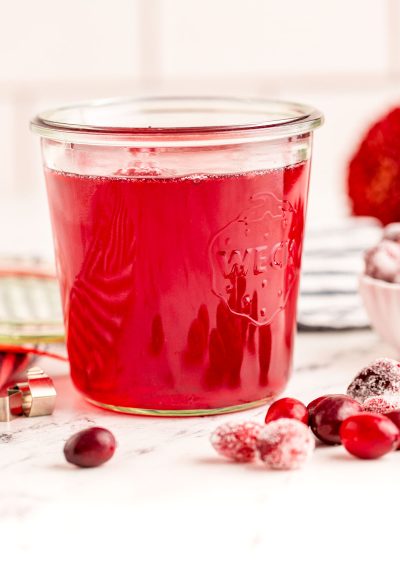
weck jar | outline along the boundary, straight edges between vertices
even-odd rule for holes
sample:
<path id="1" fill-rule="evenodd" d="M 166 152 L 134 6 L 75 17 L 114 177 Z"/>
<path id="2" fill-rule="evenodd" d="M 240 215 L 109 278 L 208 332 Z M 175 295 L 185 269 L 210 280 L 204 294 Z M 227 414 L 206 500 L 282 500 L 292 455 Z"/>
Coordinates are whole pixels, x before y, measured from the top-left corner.
<path id="1" fill-rule="evenodd" d="M 41 136 L 43 159 L 52 224 L 72 380 L 88 401 L 114 411 L 155 415 L 202 415 L 234 411 L 262 404 L 285 388 L 291 369 L 304 225 L 307 201 L 313 130 L 322 123 L 322 115 L 313 108 L 292 103 L 228 98 L 149 98 L 96 101 L 45 112 L 32 121 L 32 130 Z"/>

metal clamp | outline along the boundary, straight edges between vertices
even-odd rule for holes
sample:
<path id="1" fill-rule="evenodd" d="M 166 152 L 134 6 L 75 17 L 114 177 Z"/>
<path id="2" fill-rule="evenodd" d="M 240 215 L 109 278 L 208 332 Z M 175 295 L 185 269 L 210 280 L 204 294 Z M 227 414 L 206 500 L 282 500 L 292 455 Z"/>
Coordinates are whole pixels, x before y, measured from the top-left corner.
<path id="1" fill-rule="evenodd" d="M 0 398 L 0 421 L 10 421 L 13 417 L 22 415 L 29 417 L 49 415 L 53 413 L 55 407 L 56 397 L 56 391 L 54 387 L 52 379 L 38 367 L 32 367 L 27 371 L 27 382 L 18 383 L 13 387 L 8 389 L 8 395 Z"/>
<path id="2" fill-rule="evenodd" d="M 1 396 L 0 399 L 0 422 L 8 422 L 11 420 L 12 416 L 11 416 L 9 396 Z"/>

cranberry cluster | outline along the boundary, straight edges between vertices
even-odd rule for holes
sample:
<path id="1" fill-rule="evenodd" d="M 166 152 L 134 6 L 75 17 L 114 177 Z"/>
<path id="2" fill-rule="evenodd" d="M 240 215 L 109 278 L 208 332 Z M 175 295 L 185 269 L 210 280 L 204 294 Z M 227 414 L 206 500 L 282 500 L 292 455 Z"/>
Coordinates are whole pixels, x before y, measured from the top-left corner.
<path id="1" fill-rule="evenodd" d="M 289 397 L 278 399 L 269 408 L 265 418 L 265 427 L 252 421 L 240 424 L 228 423 L 217 428 L 212 435 L 211 442 L 217 452 L 224 456 L 239 462 L 252 461 L 258 457 L 271 469 L 295 469 L 301 467 L 312 454 L 315 444 L 311 432 L 323 443 L 329 445 L 343 445 L 347 451 L 358 458 L 367 459 L 376 459 L 400 447 L 400 362 L 382 357 L 361 370 L 348 387 L 346 395 L 338 394 L 321 396 L 309 403 L 307 407 L 300 401 Z"/>

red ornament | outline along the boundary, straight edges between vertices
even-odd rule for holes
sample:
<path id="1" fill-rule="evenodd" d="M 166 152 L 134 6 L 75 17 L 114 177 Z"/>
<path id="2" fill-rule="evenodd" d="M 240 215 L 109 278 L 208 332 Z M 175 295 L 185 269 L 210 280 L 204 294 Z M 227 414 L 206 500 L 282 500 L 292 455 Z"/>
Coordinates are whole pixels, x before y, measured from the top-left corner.
<path id="1" fill-rule="evenodd" d="M 308 425 L 308 411 L 305 405 L 300 401 L 294 398 L 286 397 L 287 398 L 282 398 L 274 402 L 269 408 L 265 418 L 265 424 L 281 418 L 287 418 L 296 419 Z"/>
<path id="2" fill-rule="evenodd" d="M 361 413 L 348 418 L 343 422 L 340 428 L 340 435 L 342 443 L 348 452 L 357 457 L 364 459 L 375 459 L 380 457 L 397 448 L 399 436 L 399 431 L 395 424 L 387 417 L 383 415 L 372 413 Z"/>
<path id="3" fill-rule="evenodd" d="M 378 121 L 370 128 L 350 162 L 348 170 L 348 193 L 354 215 L 376 217 L 384 224 L 400 221 L 400 108 L 395 108 Z"/>

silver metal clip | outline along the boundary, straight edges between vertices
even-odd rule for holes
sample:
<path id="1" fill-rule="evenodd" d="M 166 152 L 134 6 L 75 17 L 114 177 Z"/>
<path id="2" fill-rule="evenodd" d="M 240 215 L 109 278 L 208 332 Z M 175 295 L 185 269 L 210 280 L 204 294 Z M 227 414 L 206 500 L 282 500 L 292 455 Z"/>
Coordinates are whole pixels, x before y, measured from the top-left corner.
<path id="1" fill-rule="evenodd" d="M 56 396 L 56 391 L 54 387 L 53 382 L 47 374 L 42 371 L 39 367 L 31 367 L 27 373 L 27 382 L 21 383 L 17 383 L 13 388 L 8 391 L 10 402 L 10 409 L 13 414 L 22 414 L 29 417 L 48 415 L 52 414 L 55 408 Z"/>
<path id="2" fill-rule="evenodd" d="M 7 396 L 0 397 L 0 421 L 10 421 L 13 417 L 22 415 L 29 417 L 49 415 L 53 413 L 55 407 L 56 397 L 56 391 L 54 387 L 52 379 L 38 367 L 32 367 L 27 371 L 27 382 L 18 383 L 14 386 L 8 389 Z"/>
<path id="3" fill-rule="evenodd" d="M 0 399 L 0 422 L 8 422 L 12 419 L 11 415 L 9 403 L 9 396 L 1 396 Z"/>

